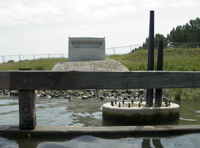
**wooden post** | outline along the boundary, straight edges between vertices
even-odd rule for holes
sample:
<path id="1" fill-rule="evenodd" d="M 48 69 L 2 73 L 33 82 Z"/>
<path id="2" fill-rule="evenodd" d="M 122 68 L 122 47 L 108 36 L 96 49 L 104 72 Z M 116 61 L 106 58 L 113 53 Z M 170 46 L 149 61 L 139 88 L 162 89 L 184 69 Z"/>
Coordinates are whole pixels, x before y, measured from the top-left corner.
<path id="1" fill-rule="evenodd" d="M 36 124 L 36 116 L 35 99 L 35 90 L 19 90 L 19 128 L 22 130 L 30 130 L 35 128 Z M 20 68 L 20 70 L 32 70 L 30 69 L 24 68 L 26 69 Z"/>
<path id="2" fill-rule="evenodd" d="M 36 117 L 35 100 L 35 90 L 28 90 L 30 91 L 24 90 L 19 90 L 19 121 L 20 129 L 34 129 L 36 125 Z"/>

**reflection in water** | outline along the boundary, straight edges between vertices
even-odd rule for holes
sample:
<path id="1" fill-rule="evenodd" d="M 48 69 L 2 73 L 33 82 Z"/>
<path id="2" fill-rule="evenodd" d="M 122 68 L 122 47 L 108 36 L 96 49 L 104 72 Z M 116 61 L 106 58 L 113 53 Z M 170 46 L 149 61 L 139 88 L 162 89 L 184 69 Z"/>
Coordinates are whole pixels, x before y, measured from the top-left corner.
<path id="1" fill-rule="evenodd" d="M 78 147 L 85 148 L 103 148 L 105 147 L 126 148 L 174 148 L 178 147 L 185 148 L 191 147 L 189 148 L 195 148 L 199 147 L 200 143 L 200 137 L 199 139 L 200 134 L 190 134 L 186 135 L 169 137 L 164 137 L 156 138 L 144 137 L 138 138 L 140 137 L 130 137 L 118 138 L 110 137 L 109 139 L 100 137 L 102 138 L 87 135 L 83 136 L 75 137 L 68 138 L 70 137 L 62 137 L 54 139 L 45 139 L 45 137 L 41 138 L 14 138 L 12 139 L 0 138 L 0 147 L 3 148 L 17 148 L 15 147 L 24 148 L 80 148 Z"/>
<path id="2" fill-rule="evenodd" d="M 160 139 L 152 139 L 153 144 L 155 147 L 156 148 L 163 148 L 163 144 L 162 146 Z M 143 139 L 142 146 L 142 148 L 152 148 L 150 145 L 150 139 Z"/>

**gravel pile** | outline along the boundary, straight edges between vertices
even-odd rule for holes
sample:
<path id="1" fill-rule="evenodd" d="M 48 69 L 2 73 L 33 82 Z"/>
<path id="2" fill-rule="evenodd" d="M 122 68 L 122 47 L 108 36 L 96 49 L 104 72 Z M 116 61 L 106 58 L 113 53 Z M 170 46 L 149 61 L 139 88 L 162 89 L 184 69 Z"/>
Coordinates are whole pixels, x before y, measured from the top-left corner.
<path id="1" fill-rule="evenodd" d="M 119 62 L 116 61 L 112 59 L 105 59 L 107 60 L 90 61 L 75 61 L 73 62 L 65 61 L 57 63 L 53 68 L 52 71 L 114 71 L 118 72 L 129 71 L 126 67 Z"/>

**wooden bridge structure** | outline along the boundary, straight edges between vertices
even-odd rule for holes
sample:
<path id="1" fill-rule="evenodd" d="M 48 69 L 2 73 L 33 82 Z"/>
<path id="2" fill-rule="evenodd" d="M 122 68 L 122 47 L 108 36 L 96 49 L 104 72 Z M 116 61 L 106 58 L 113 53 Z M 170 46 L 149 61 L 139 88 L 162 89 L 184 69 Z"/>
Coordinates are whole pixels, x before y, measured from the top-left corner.
<path id="1" fill-rule="evenodd" d="M 142 71 L 120 72 L 86 72 L 72 71 L 68 72 L 64 71 L 46 71 L 24 70 L 19 71 L 0 71 L 0 89 L 19 90 L 19 127 L 21 130 L 26 129 L 34 129 L 36 126 L 36 119 L 35 96 L 35 90 L 70 90 L 93 89 L 149 89 L 153 89 L 160 88 L 158 89 L 167 88 L 191 88 L 200 87 L 200 71 Z"/>

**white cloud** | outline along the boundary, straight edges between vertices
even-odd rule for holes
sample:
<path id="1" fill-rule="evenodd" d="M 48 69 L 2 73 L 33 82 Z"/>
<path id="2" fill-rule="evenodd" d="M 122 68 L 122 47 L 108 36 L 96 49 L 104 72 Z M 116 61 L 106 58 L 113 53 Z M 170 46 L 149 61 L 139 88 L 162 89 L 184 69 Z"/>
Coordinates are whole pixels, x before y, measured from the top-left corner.
<path id="1" fill-rule="evenodd" d="M 1 19 L 0 21 L 0 25 L 14 25 L 34 23 L 42 23 L 57 22 L 61 22 L 75 20 L 85 19 L 90 20 L 88 19 L 97 20 L 103 20 L 108 19 L 115 16 L 124 14 L 129 13 L 136 8 L 130 4 L 132 3 L 128 0 L 103 0 L 99 1 L 89 0 L 84 1 L 82 0 L 59 0 L 61 1 L 53 0 L 33 0 L 25 1 L 21 0 L 13 1 L 9 0 L 3 1 L 5 0 L 0 0 L 0 15 Z"/>

